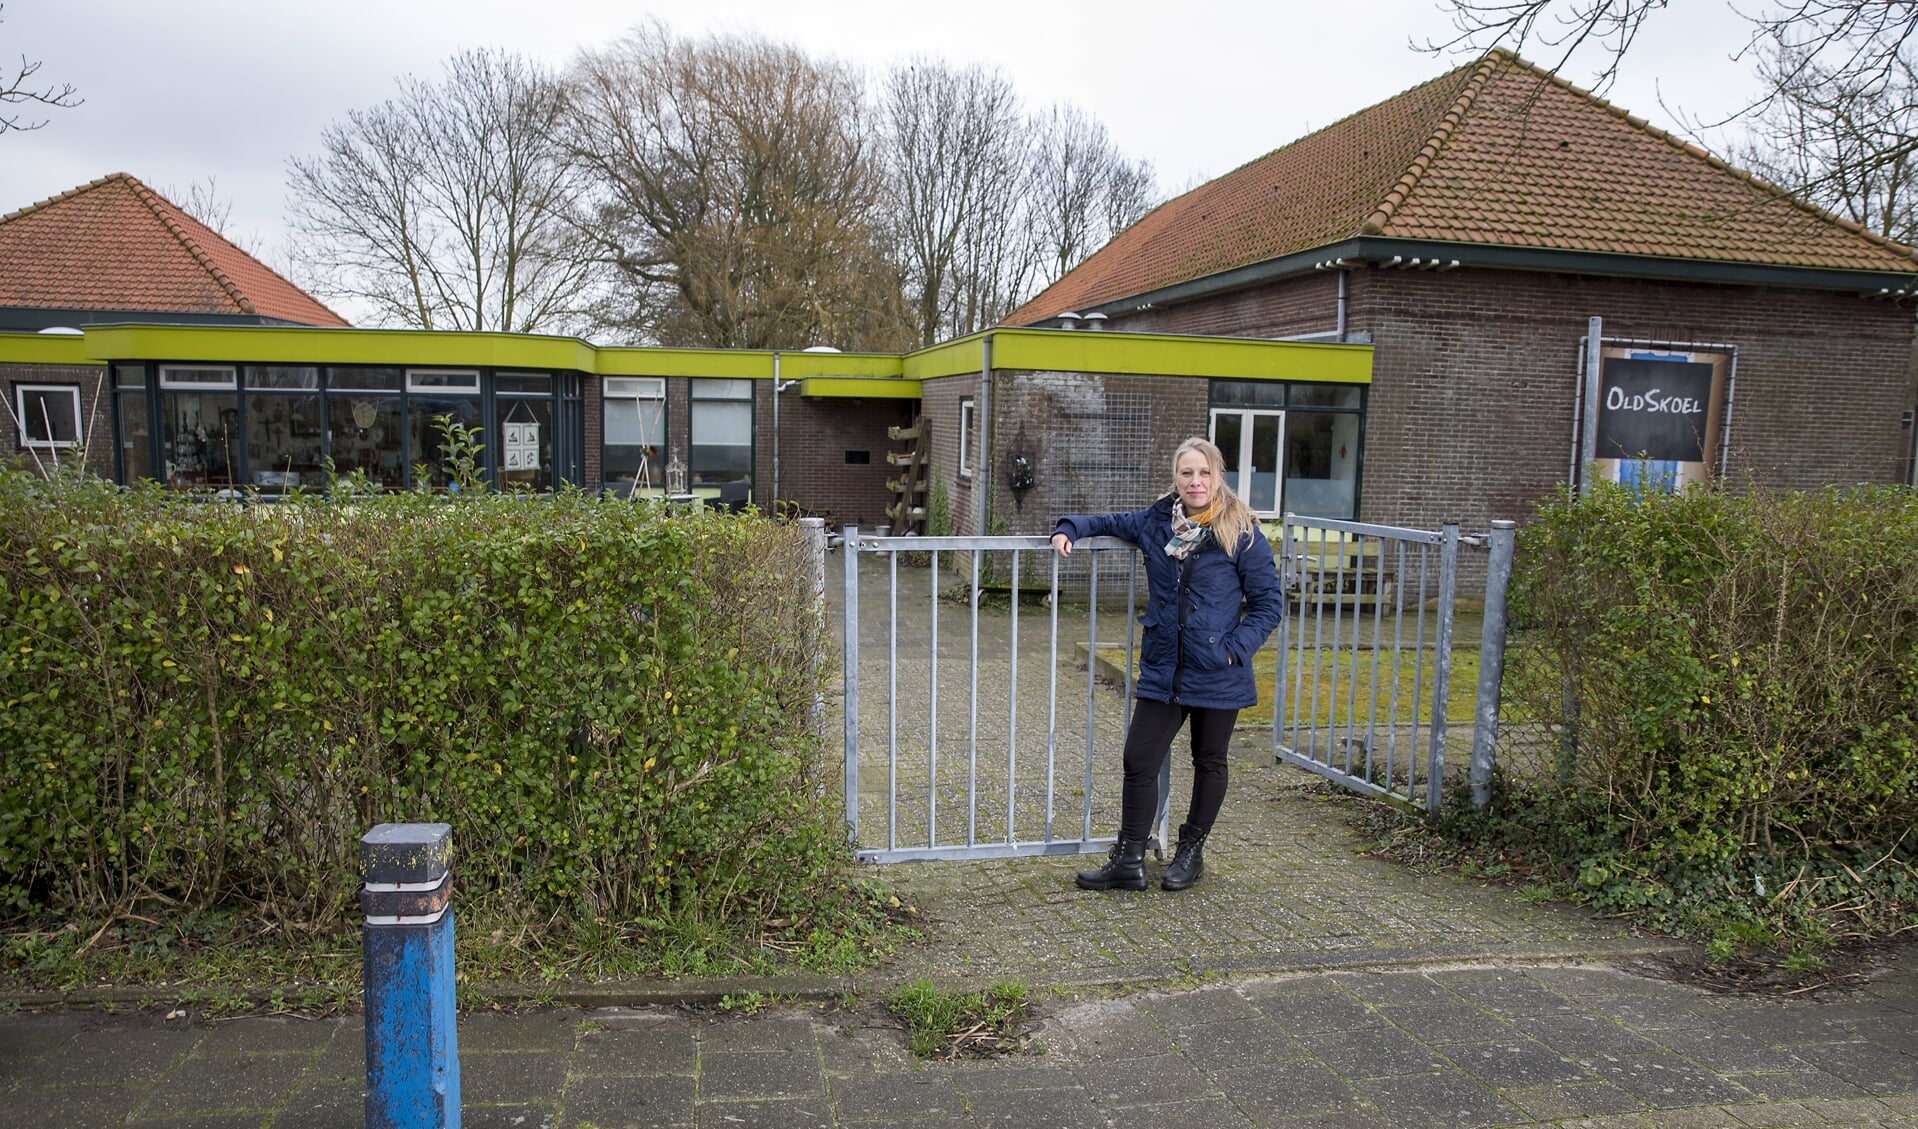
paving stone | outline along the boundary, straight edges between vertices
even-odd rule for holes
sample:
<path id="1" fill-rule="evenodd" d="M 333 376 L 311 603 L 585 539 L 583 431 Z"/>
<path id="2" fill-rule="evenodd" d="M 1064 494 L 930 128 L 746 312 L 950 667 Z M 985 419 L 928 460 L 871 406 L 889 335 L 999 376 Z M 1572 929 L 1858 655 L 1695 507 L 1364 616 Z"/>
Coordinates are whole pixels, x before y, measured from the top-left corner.
<path id="1" fill-rule="evenodd" d="M 1401 1124 L 1462 1129 L 1507 1124 L 1525 1119 L 1522 1112 L 1462 1072 L 1444 1071 L 1439 1073 L 1406 1075 L 1372 1079 L 1359 1083 L 1360 1090 L 1389 1118 L 1396 1118 Z"/>
<path id="2" fill-rule="evenodd" d="M 1278 988 L 1254 996 L 1254 1002 L 1262 1014 L 1295 1035 L 1356 1030 L 1384 1026 L 1385 1018 L 1352 995 L 1334 987 L 1296 984 L 1289 990 Z"/>
<path id="3" fill-rule="evenodd" d="M 462 1129 L 556 1129 L 558 1114 L 555 1105 L 544 1103 L 481 1105 L 463 1101 L 461 1113 Z"/>
<path id="4" fill-rule="evenodd" d="M 1866 1043 L 1844 1045 L 1809 1046 L 1798 1048 L 1797 1055 L 1824 1072 L 1840 1077 L 1869 1093 L 1899 1093 L 1918 1089 L 1918 1059 Z"/>
<path id="5" fill-rule="evenodd" d="M 1726 1077 L 1761 1097 L 1780 1101 L 1813 1098 L 1851 1098 L 1866 1092 L 1865 1088 L 1821 1070 L 1809 1069 L 1772 1073 L 1747 1073 L 1727 1072 Z"/>
<path id="6" fill-rule="evenodd" d="M 1165 1028 L 1181 1028 L 1203 1023 L 1221 1023 L 1260 1017 L 1260 1011 L 1237 990 L 1229 988 L 1214 988 L 1173 995 L 1154 995 L 1135 1000 L 1134 1007 Z"/>
<path id="7" fill-rule="evenodd" d="M 332 1081 L 302 1083 L 292 1091 L 283 1108 L 273 1121 L 273 1129 L 342 1129 L 346 1127 L 363 1125 L 365 1105 L 364 1085 Z"/>
<path id="8" fill-rule="evenodd" d="M 1529 1036 L 1569 1056 L 1581 1061 L 1597 1056 L 1626 1056 L 1659 1053 L 1663 1049 L 1660 1045 L 1613 1022 L 1595 1016 L 1580 1014 L 1519 1017 L 1513 1024 Z"/>
<path id="9" fill-rule="evenodd" d="M 456 1029 L 457 1046 L 462 1055 L 469 1051 L 484 1053 L 493 1051 L 570 1052 L 585 1019 L 574 1009 L 555 1009 L 514 1014 L 496 1013 L 475 1013 L 461 1017 Z"/>
<path id="10" fill-rule="evenodd" d="M 1504 1020 L 1479 1006 L 1462 1001 L 1447 1004 L 1382 1007 L 1379 1012 L 1389 1021 L 1425 1043 L 1476 1042 L 1521 1037 L 1521 1033 Z"/>
<path id="11" fill-rule="evenodd" d="M 1431 974 L 1433 980 L 1468 1000 L 1493 1009 L 1505 1016 L 1574 1014 L 1580 1010 L 1570 1000 L 1523 974 L 1504 970 L 1469 969 Z"/>
<path id="12" fill-rule="evenodd" d="M 1460 1002 L 1460 997 L 1449 988 L 1421 973 L 1387 972 L 1377 973 L 1340 974 L 1330 977 L 1331 981 L 1361 1000 L 1376 1005 L 1400 1007 L 1452 1004 Z"/>
<path id="13" fill-rule="evenodd" d="M 1657 1110 L 1647 1115 L 1646 1121 L 1660 1129 L 1743 1129 L 1743 1124 L 1722 1107 L 1707 1105 L 1685 1109 Z"/>
<path id="14" fill-rule="evenodd" d="M 1657 1040 L 1668 1049 L 1715 1071 L 1726 1073 L 1743 1073 L 1805 1070 L 1809 1066 L 1804 1060 L 1786 1051 L 1763 1044 L 1742 1034 L 1713 1028 L 1704 1030 L 1677 1029 L 1660 1031 Z"/>
<path id="15" fill-rule="evenodd" d="M 1248 1129 L 1256 1123 L 1228 1098 L 1222 1096 L 1126 1109 L 1116 1123 L 1125 1129 L 1215 1129 Z"/>
<path id="16" fill-rule="evenodd" d="M 215 1023 L 209 1026 L 194 1047 L 193 1054 L 201 1056 L 231 1054 L 296 1054 L 317 1055 L 329 1045 L 340 1026 L 337 1019 L 313 1020 L 273 1016 Z"/>
<path id="17" fill-rule="evenodd" d="M 307 1064 L 303 1057 L 284 1055 L 235 1056 L 190 1057 L 154 1089 L 139 1112 L 142 1117 L 172 1117 L 195 1114 L 274 1110 L 281 1105 L 287 1092 L 301 1079 Z"/>
<path id="18" fill-rule="evenodd" d="M 1446 1064 L 1438 1052 L 1392 1028 L 1379 1028 L 1359 1031 L 1327 1033 L 1305 1036 L 1301 1041 L 1310 1052 L 1342 1075 L 1353 1079 L 1428 1072 L 1444 1068 Z"/>
<path id="19" fill-rule="evenodd" d="M 1444 1044 L 1442 1050 L 1451 1063 L 1496 1090 L 1524 1090 L 1548 1085 L 1593 1081 L 1594 1075 L 1553 1049 L 1535 1041 L 1526 1039 L 1493 1043 Z M 1588 1113 L 1618 1112 L 1614 1108 L 1582 1111 Z"/>
<path id="20" fill-rule="evenodd" d="M 1076 1088 L 1048 1088 L 1035 1090 L 973 1091 L 967 1099 L 973 1121 L 979 1126 L 1002 1126 L 1020 1129 L 1080 1129 L 1107 1124 L 1107 1115 L 1093 1105 L 1084 1090 Z M 1123 1116 L 1128 1127 L 1135 1124 L 1134 1111 L 1129 1110 Z"/>
<path id="21" fill-rule="evenodd" d="M 1124 1108 L 1215 1095 L 1220 1089 L 1182 1055 L 1164 1054 L 1147 1058 L 1101 1060 L 1077 1066 L 1074 1072 L 1093 1104 L 1104 1109 Z"/>
<path id="22" fill-rule="evenodd" d="M 181 1118 L 149 1119 L 142 1117 L 126 1122 L 129 1129 L 212 1129 L 259 1129 L 264 1123 L 264 1115 L 256 1113 L 238 1113 L 234 1114 L 203 1114 Z"/>
<path id="23" fill-rule="evenodd" d="M 818 1098 L 795 1100 L 721 1101 L 701 1104 L 698 1126 L 704 1129 L 834 1129 L 834 1120 L 828 1105 Z"/>
<path id="24" fill-rule="evenodd" d="M 120 1084 L 155 1081 L 181 1061 L 197 1041 L 197 1035 L 153 1027 L 140 1019 L 123 1026 L 95 1027 L 78 1032 L 59 1055 L 46 1058 L 33 1077 L 40 1085 Z"/>
<path id="25" fill-rule="evenodd" d="M 814 1049 L 814 1023 L 811 1017 L 781 1014 L 770 1014 L 764 1016 L 730 1018 L 696 1025 L 696 1037 L 702 1052 L 734 1051 L 749 1052 L 783 1051 L 812 1053 Z"/>
<path id="26" fill-rule="evenodd" d="M 150 1092 L 147 1086 L 79 1086 L 56 1088 L 20 1087 L 0 1096 L 0 1111 L 8 1123 L 20 1126 L 58 1126 L 64 1129 L 101 1129 L 121 1125 Z"/>
<path id="27" fill-rule="evenodd" d="M 1780 1127 L 1787 1129 L 1801 1129 L 1805 1126 L 1824 1124 L 1827 1119 L 1794 1102 L 1758 1103 L 1746 1102 L 1720 1107 L 1743 1125 L 1761 1129 Z"/>
<path id="28" fill-rule="evenodd" d="M 809 1052 L 781 1051 L 702 1051 L 700 1058 L 700 1092 L 702 1099 L 722 1101 L 802 1097 L 822 1093 L 824 1083 L 817 1056 Z"/>
<path id="29" fill-rule="evenodd" d="M 508 1052 L 468 1052 L 460 1051 L 460 1080 L 462 1101 L 512 1104 L 554 1100 L 561 1091 L 568 1068 L 568 1054 L 550 1051 Z"/>
<path id="30" fill-rule="evenodd" d="M 688 1126 L 695 1123 L 696 1082 L 692 1077 L 681 1075 L 596 1075 L 573 1078 L 567 1083 L 562 1100 L 561 1125 L 569 1126 L 593 1125 L 601 1129 L 662 1126 Z"/>
<path id="31" fill-rule="evenodd" d="M 857 1075 L 833 1079 L 829 1088 L 834 1110 L 841 1121 L 899 1120 L 937 1114 L 957 1115 L 964 1112 L 965 1103 L 945 1075 L 932 1072 Z"/>
<path id="32" fill-rule="evenodd" d="M 1171 1053 L 1174 1048 L 1171 1036 L 1123 1001 L 1103 1001 L 1097 1004 L 1074 1008 L 1060 1016 L 1057 1030 L 1069 1056 L 1088 1060 L 1096 1058 L 1141 1058 Z"/>
<path id="33" fill-rule="evenodd" d="M 1597 1075 L 1640 1098 L 1650 1106 L 1662 1108 L 1728 1103 L 1749 1100 L 1751 1092 L 1738 1085 L 1676 1056 L 1665 1054 L 1583 1059 L 1583 1065 Z"/>
<path id="34" fill-rule="evenodd" d="M 692 1074 L 696 1070 L 698 1045 L 693 1041 L 691 1027 L 683 1022 L 600 1028 L 578 1036 L 570 1068 L 580 1074 Z"/>
<path id="35" fill-rule="evenodd" d="M 1634 1096 L 1606 1082 L 1596 1082 L 1560 1085 L 1528 1090 L 1502 1090 L 1502 1096 L 1533 1119 L 1547 1121 L 1623 1113 L 1646 1108 L 1644 1103 Z"/>
<path id="36" fill-rule="evenodd" d="M 1213 1076 L 1217 1086 L 1242 1109 L 1247 1110 L 1256 1121 L 1353 1110 L 1362 1103 L 1361 1095 L 1342 1077 L 1325 1065 L 1315 1062 L 1293 1062 L 1221 1072 Z"/>
<path id="37" fill-rule="evenodd" d="M 1310 1056 L 1300 1039 L 1286 1033 L 1265 1018 L 1211 1024 L 1203 1024 L 1180 1028 L 1170 1033 L 1174 1046 L 1196 1066 L 1208 1073 L 1261 1063 L 1301 1060 Z"/>

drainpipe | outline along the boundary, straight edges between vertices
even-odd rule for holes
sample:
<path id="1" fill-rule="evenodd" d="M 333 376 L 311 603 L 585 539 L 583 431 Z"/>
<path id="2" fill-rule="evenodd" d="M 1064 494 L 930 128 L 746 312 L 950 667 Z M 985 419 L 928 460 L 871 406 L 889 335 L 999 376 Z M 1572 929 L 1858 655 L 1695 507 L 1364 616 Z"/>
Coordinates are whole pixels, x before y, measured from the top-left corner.
<path id="1" fill-rule="evenodd" d="M 776 513 L 780 484 L 780 399 L 783 392 L 801 382 L 798 378 L 782 381 L 780 377 L 781 367 L 781 354 L 775 350 L 773 357 L 773 382 L 772 415 L 773 430 L 772 445 L 772 494 L 768 500 L 770 511 Z"/>
<path id="2" fill-rule="evenodd" d="M 991 450 L 990 378 L 992 371 L 992 335 L 988 333 L 982 337 L 982 361 L 978 408 L 980 439 L 976 479 L 978 486 L 974 500 L 975 535 L 984 537 L 986 533 L 986 516 L 989 505 L 991 484 L 993 480 Z"/>
<path id="3" fill-rule="evenodd" d="M 1342 343 L 1347 339 L 1347 309 L 1349 269 L 1341 269 L 1338 274 L 1337 283 L 1336 326 L 1337 340 Z"/>

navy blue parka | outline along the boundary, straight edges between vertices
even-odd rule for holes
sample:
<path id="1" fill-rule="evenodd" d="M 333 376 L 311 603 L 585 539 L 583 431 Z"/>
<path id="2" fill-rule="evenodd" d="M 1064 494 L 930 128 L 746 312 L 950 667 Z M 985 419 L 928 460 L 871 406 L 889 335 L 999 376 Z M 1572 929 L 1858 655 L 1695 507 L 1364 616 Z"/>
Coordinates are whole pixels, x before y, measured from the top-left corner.
<path id="1" fill-rule="evenodd" d="M 1131 542 L 1141 548 L 1149 588 L 1147 606 L 1140 619 L 1143 629 L 1135 693 L 1138 698 L 1208 709 L 1245 709 L 1256 704 L 1256 686 L 1249 661 L 1284 617 L 1285 603 L 1278 580 L 1272 549 L 1256 522 L 1230 558 L 1211 536 L 1183 561 L 1164 553 L 1170 539 L 1174 496 L 1169 494 L 1144 510 L 1100 515 L 1070 515 L 1059 520 L 1055 530 L 1074 541 L 1093 536 L 1111 536 Z"/>

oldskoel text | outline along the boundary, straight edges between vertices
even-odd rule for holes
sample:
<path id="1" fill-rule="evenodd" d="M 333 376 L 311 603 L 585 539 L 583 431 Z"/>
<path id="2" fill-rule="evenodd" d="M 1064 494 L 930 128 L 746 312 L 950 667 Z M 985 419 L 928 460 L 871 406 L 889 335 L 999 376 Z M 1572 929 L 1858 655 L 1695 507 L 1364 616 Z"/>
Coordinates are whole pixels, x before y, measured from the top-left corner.
<path id="1" fill-rule="evenodd" d="M 1635 411 L 1676 414 L 1698 414 L 1704 411 L 1704 404 L 1693 398 L 1676 396 L 1660 398 L 1660 389 L 1654 388 L 1643 394 L 1629 395 L 1619 388 L 1613 388 L 1608 391 L 1606 406 L 1610 411 Z"/>

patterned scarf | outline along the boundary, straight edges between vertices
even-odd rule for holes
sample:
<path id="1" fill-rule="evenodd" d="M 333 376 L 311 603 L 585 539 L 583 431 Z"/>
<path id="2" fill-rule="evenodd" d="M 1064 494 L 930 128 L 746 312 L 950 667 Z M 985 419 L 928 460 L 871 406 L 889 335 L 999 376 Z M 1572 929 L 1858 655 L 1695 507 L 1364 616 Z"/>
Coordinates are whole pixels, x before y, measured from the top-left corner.
<path id="1" fill-rule="evenodd" d="M 1184 560 L 1203 544 L 1210 533 L 1209 524 L 1213 516 L 1213 507 L 1209 506 L 1204 510 L 1188 517 L 1180 501 L 1175 500 L 1172 517 L 1172 537 L 1165 547 L 1165 554 L 1179 560 Z"/>

